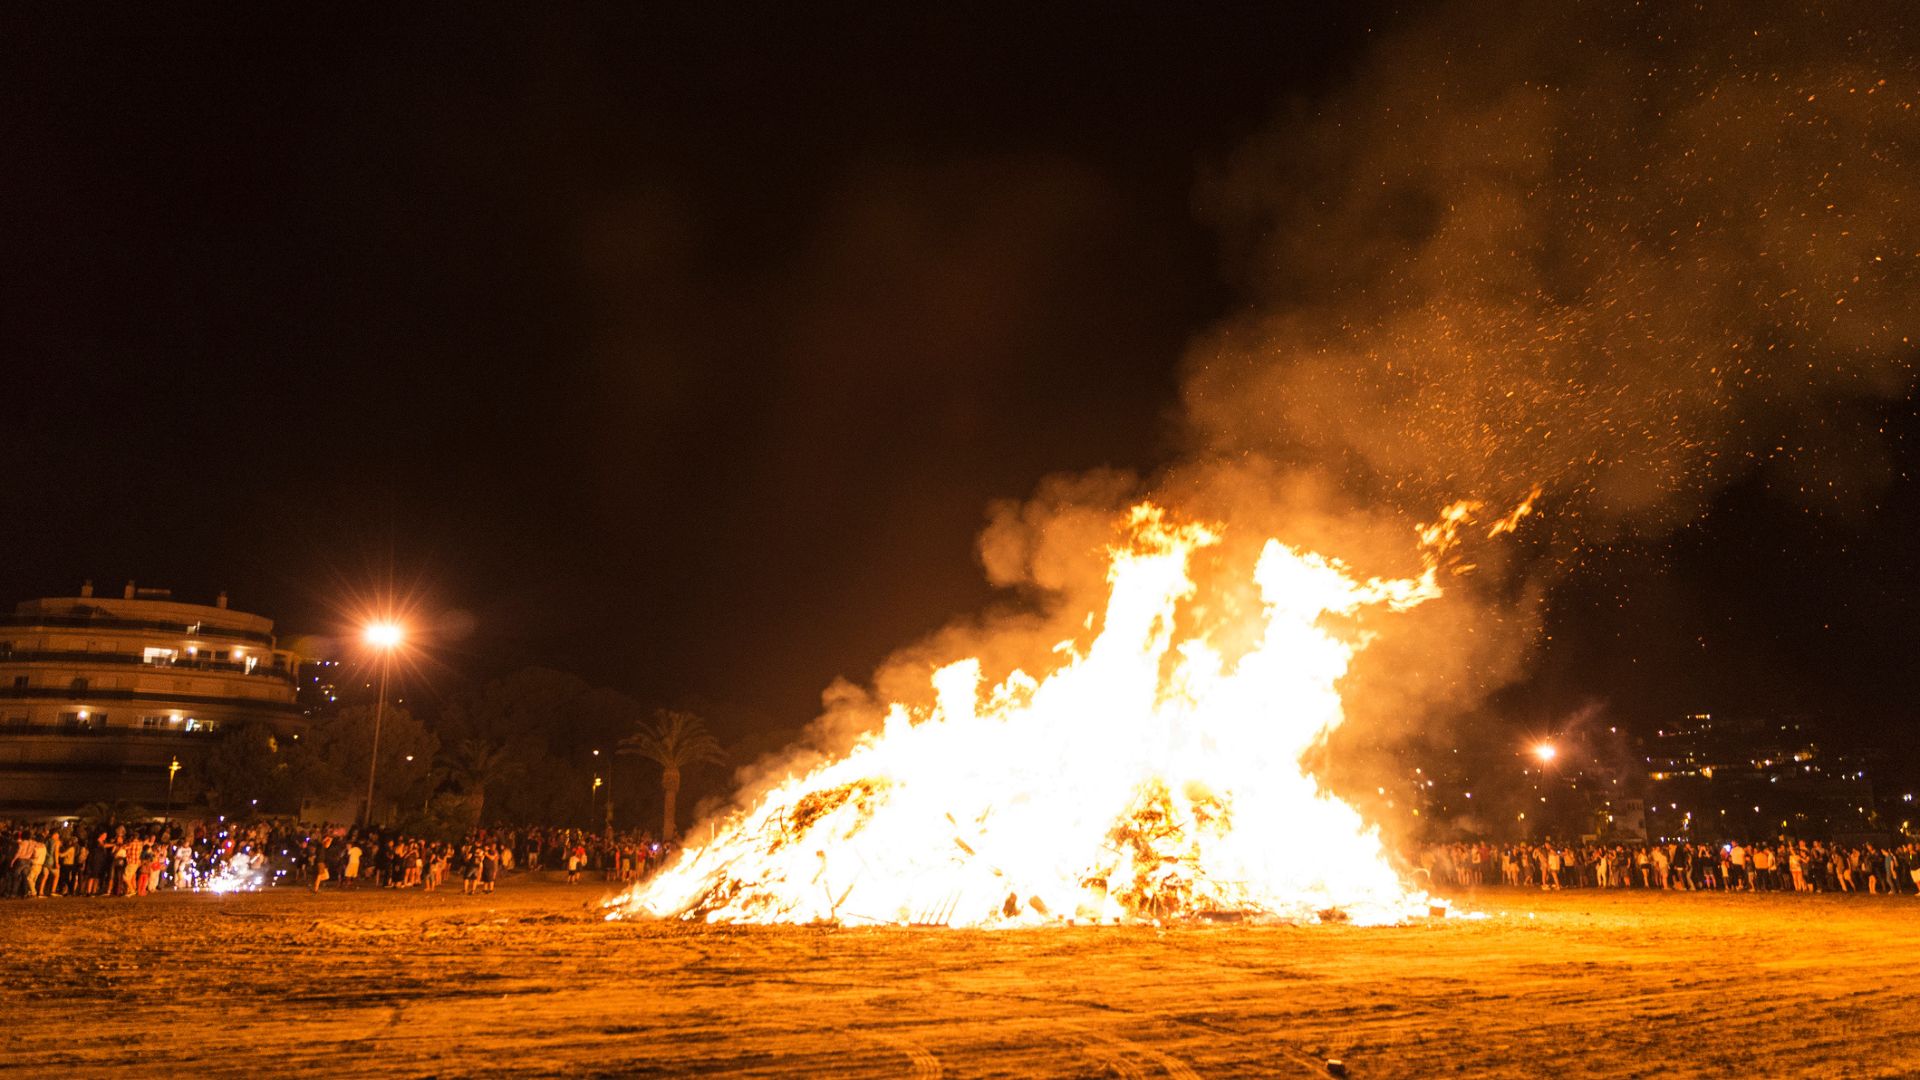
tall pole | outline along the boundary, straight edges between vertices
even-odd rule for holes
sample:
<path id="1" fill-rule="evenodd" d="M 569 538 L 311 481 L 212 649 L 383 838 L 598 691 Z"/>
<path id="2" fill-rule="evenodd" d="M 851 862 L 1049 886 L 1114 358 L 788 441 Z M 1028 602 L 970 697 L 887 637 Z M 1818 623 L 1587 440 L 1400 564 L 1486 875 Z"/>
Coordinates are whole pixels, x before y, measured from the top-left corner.
<path id="1" fill-rule="evenodd" d="M 372 748 L 369 765 L 369 774 L 365 808 L 362 825 L 370 827 L 373 813 L 374 789 L 380 732 L 387 692 L 387 684 L 390 652 L 382 650 L 379 686 L 375 709 Z"/>
<path id="2" fill-rule="evenodd" d="M 609 758 L 607 762 L 607 773 L 604 783 L 597 774 L 595 780 L 596 790 L 604 785 L 608 792 L 607 796 L 603 800 L 608 833 L 610 834 L 613 811 L 611 800 L 611 780 L 613 771 L 614 759 Z M 591 814 L 588 823 L 589 830 L 594 827 L 593 817 L 598 815 Z M 601 753 L 599 749 L 594 749 L 592 753 L 595 759 L 599 758 Z"/>

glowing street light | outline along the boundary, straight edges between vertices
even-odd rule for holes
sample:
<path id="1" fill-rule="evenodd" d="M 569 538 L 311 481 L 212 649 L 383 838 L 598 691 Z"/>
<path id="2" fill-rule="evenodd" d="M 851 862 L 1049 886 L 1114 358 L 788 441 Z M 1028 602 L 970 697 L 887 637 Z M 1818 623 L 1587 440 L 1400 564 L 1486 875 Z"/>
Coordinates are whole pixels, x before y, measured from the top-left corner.
<path id="1" fill-rule="evenodd" d="M 1533 754 L 1544 764 L 1551 763 L 1557 756 L 1557 748 L 1550 743 L 1543 742 L 1533 747 Z"/>
<path id="2" fill-rule="evenodd" d="M 611 803 L 610 780 L 613 763 L 609 760 L 608 765 L 609 770 L 607 780 L 603 781 L 602 777 L 596 774 L 593 780 L 593 792 L 596 796 L 598 791 L 602 786 L 607 786 L 609 790 L 608 798 L 605 804 L 605 815 L 609 836 L 611 832 L 611 821 L 613 812 Z M 600 748 L 593 748 L 591 752 L 596 769 L 602 752 Z M 590 815 L 588 824 L 591 828 L 596 804 L 590 800 Z"/>
<path id="3" fill-rule="evenodd" d="M 182 767 L 177 757 L 172 755 L 168 769 L 168 781 L 167 804 L 164 822 L 170 829 L 171 805 L 173 798 L 174 782 L 178 772 Z"/>
<path id="4" fill-rule="evenodd" d="M 367 792 L 362 824 L 370 826 L 373 811 L 374 787 L 377 764 L 379 737 L 387 692 L 388 674 L 393 653 L 405 639 L 404 629 L 396 622 L 385 620 L 368 624 L 362 633 L 366 645 L 378 653 L 380 660 L 380 680 L 376 703 Z"/>

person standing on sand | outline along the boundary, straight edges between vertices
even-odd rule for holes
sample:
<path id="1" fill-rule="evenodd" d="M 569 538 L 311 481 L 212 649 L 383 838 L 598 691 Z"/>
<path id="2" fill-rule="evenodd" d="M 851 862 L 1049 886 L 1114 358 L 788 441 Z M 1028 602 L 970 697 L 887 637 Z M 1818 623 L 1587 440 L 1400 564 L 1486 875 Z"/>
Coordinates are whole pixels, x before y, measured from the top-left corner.
<path id="1" fill-rule="evenodd" d="M 37 835 L 28 831 L 26 841 L 27 859 L 21 895 L 28 898 L 37 898 L 42 895 L 41 886 L 45 871 L 47 844 Z"/>
<path id="2" fill-rule="evenodd" d="M 48 832 L 39 892 L 43 896 L 50 896 L 56 893 L 61 871 L 60 867 L 62 856 L 65 850 L 60 832 L 56 831 Z"/>
<path id="3" fill-rule="evenodd" d="M 150 842 L 146 850 L 138 881 L 138 894 L 145 897 L 158 889 L 159 875 L 164 863 L 164 854 L 162 841 L 156 839 Z"/>
<path id="4" fill-rule="evenodd" d="M 109 839 L 105 831 L 100 831 L 87 851 L 86 863 L 81 872 L 82 877 L 81 888 L 82 895 L 99 895 L 102 891 L 101 886 L 110 870 L 112 858 Z"/>
<path id="5" fill-rule="evenodd" d="M 333 837 L 327 835 L 313 854 L 313 893 L 319 893 L 322 884 L 331 877 L 329 865 L 332 854 Z"/>
<path id="6" fill-rule="evenodd" d="M 115 866 L 117 877 L 115 885 L 115 895 L 126 897 L 134 895 L 136 881 L 142 857 L 142 840 L 137 837 L 129 837 L 120 844 Z"/>
<path id="7" fill-rule="evenodd" d="M 76 895 L 79 869 L 84 867 L 87 850 L 84 845 L 84 833 L 80 833 L 62 851 L 61 877 L 56 891 L 61 895 Z"/>
<path id="8" fill-rule="evenodd" d="M 129 843 L 124 825 L 116 829 L 111 848 L 113 855 L 113 861 L 111 865 L 107 891 L 109 895 L 120 895 L 125 872 Z"/>
<path id="9" fill-rule="evenodd" d="M 345 856 L 345 863 L 342 880 L 342 888 L 352 889 L 355 885 L 359 874 L 363 852 L 357 840 L 349 838 Z"/>

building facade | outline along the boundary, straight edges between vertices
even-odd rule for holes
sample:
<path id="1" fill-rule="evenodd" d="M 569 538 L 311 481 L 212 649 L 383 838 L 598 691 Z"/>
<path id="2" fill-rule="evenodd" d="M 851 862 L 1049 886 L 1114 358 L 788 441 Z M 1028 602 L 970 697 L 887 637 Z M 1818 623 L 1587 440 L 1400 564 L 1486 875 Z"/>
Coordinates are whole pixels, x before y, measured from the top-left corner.
<path id="1" fill-rule="evenodd" d="M 1812 716 L 1726 716 L 1697 711 L 1660 728 L 1645 757 L 1649 834 L 1660 839 L 1693 841 L 1782 836 L 1820 839 L 1883 840 L 1892 822 L 1881 820 L 1865 757 L 1856 749 L 1841 749 L 1823 730 L 1832 730 Z"/>
<path id="2" fill-rule="evenodd" d="M 135 804 L 158 814 L 169 800 L 172 763 L 188 764 L 205 753 L 225 729 L 252 722 L 269 724 L 278 734 L 298 736 L 307 724 L 297 699 L 298 658 L 277 646 L 270 619 L 229 609 L 224 593 L 212 606 L 177 602 L 166 590 L 138 589 L 130 582 L 119 599 L 96 597 L 89 582 L 77 597 L 28 600 L 0 619 L 0 815 L 59 817 L 94 802 Z"/>

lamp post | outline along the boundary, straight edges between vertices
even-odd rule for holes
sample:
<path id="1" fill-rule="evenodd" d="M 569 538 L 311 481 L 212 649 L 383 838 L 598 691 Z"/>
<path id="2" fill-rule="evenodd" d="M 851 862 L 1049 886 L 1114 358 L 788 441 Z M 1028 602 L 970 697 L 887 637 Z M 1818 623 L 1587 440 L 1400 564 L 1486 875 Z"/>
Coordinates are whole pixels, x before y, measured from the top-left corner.
<path id="1" fill-rule="evenodd" d="M 380 731 L 383 717 L 392 652 L 403 640 L 404 632 L 398 624 L 391 622 L 379 622 L 368 625 L 363 633 L 366 643 L 378 652 L 380 660 L 380 677 L 376 701 L 366 800 L 363 813 L 362 826 L 370 825 L 372 818 Z"/>
<path id="2" fill-rule="evenodd" d="M 168 778 L 167 801 L 164 823 L 170 832 L 171 805 L 173 800 L 174 783 L 177 773 L 182 767 L 177 757 L 172 755 L 168 769 Z"/>
<path id="3" fill-rule="evenodd" d="M 1530 747 L 1530 753 L 1539 765 L 1539 775 L 1543 785 L 1549 781 L 1548 774 L 1558 756 L 1558 749 L 1551 741 L 1543 740 Z M 1552 812 L 1553 806 L 1544 808 L 1536 807 L 1542 829 L 1550 829 L 1555 822 Z M 1542 805 L 1547 803 L 1552 788 L 1548 787 L 1539 797 L 1539 801 Z M 1536 783 L 1535 790 L 1540 791 L 1542 786 Z"/>
<path id="4" fill-rule="evenodd" d="M 609 789 L 605 804 L 605 817 L 607 825 L 607 831 L 611 833 L 611 820 L 612 816 L 611 793 Z M 610 759 L 608 766 L 607 782 L 603 783 L 597 775 L 595 781 L 595 787 L 604 786 L 610 788 L 611 770 L 612 763 Z M 592 750 L 592 754 L 596 761 L 601 757 L 601 751 L 597 748 Z M 590 819 L 589 828 L 594 823 Z"/>
<path id="5" fill-rule="evenodd" d="M 590 812 L 588 826 L 591 829 L 592 819 L 597 811 L 598 799 L 598 791 L 603 785 L 603 778 L 596 774 L 593 778 L 590 793 Z"/>

